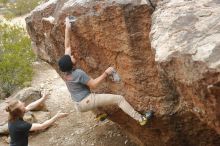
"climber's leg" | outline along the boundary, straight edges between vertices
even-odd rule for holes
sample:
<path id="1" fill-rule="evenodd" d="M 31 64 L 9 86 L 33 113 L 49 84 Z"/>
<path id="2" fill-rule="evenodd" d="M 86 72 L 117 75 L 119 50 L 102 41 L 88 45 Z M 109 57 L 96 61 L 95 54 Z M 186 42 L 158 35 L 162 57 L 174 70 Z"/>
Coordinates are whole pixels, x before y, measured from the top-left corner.
<path id="1" fill-rule="evenodd" d="M 127 114 L 134 119 L 138 121 L 141 125 L 145 125 L 147 122 L 148 118 L 152 117 L 151 116 L 147 117 L 145 115 L 143 116 L 136 111 L 134 109 L 125 99 L 124 97 L 120 95 L 108 94 L 91 94 L 88 96 L 80 102 L 78 107 L 79 111 L 83 112 L 88 111 L 94 109 L 98 107 L 101 107 L 109 105 L 117 105 Z"/>
<path id="2" fill-rule="evenodd" d="M 108 94 L 96 94 L 96 103 L 95 101 L 96 106 L 102 106 L 102 105 L 104 106 L 108 104 L 115 104 L 119 106 L 117 107 L 119 107 L 127 114 L 134 119 L 138 121 L 141 121 L 142 119 L 142 115 L 140 114 L 136 111 L 134 109 L 125 99 L 124 97 L 120 95 Z"/>

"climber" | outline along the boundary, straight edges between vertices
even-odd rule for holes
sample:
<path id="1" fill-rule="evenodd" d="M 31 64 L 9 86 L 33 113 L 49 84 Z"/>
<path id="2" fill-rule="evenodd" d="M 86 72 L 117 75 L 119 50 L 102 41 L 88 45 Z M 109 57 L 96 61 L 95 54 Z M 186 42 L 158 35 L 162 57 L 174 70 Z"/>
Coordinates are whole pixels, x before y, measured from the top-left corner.
<path id="1" fill-rule="evenodd" d="M 28 146 L 28 139 L 29 131 L 34 131 L 43 130 L 50 126 L 51 125 L 56 121 L 61 118 L 65 117 L 68 115 L 67 113 L 57 112 L 57 114 L 50 119 L 46 121 L 41 124 L 37 123 L 34 123 L 32 124 L 25 121 L 23 119 L 25 112 L 31 111 L 32 110 L 39 106 L 41 104 L 48 98 L 49 94 L 44 94 L 41 98 L 36 101 L 31 103 L 25 107 L 25 104 L 19 100 L 17 99 L 11 99 L 8 101 L 7 102 L 6 111 L 9 112 L 8 126 L 10 138 L 10 146 Z"/>
<path id="2" fill-rule="evenodd" d="M 147 112 L 144 116 L 135 111 L 131 105 L 126 101 L 124 97 L 120 95 L 108 94 L 99 94 L 91 93 L 91 89 L 95 88 L 108 76 L 112 74 L 114 70 L 113 67 L 110 67 L 105 70 L 103 74 L 102 74 L 98 77 L 94 79 L 89 77 L 82 69 L 78 69 L 75 67 L 76 63 L 76 59 L 71 54 L 70 36 L 72 19 L 70 20 L 68 16 L 65 21 L 65 52 L 64 56 L 61 57 L 58 63 L 61 71 L 64 72 L 64 79 L 66 83 L 68 89 L 75 104 L 76 109 L 81 112 L 85 112 L 91 110 L 92 110 L 98 107 L 102 107 L 108 105 L 112 105 L 116 104 L 117 105 L 126 113 L 134 119 L 139 122 L 140 125 L 145 125 L 149 119 L 150 118 L 152 117 L 153 113 L 152 111 Z"/>

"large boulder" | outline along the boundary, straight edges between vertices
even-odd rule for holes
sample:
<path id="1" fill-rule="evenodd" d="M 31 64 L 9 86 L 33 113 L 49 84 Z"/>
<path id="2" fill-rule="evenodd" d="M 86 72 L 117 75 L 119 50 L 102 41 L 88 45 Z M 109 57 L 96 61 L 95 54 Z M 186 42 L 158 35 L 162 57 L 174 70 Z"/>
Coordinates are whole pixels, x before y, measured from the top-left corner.
<path id="1" fill-rule="evenodd" d="M 64 20 L 66 16 L 73 15 L 77 17 L 76 23 L 72 26 L 71 39 L 72 53 L 76 56 L 78 65 L 86 71 L 90 76 L 97 77 L 110 65 L 114 66 L 120 74 L 122 81 L 118 84 L 108 80 L 99 87 L 95 92 L 100 93 L 111 93 L 123 95 L 130 104 L 139 112 L 143 112 L 152 109 L 156 112 L 155 118 L 149 123 L 147 127 L 141 127 L 132 119 L 116 107 L 105 107 L 103 110 L 110 114 L 110 119 L 132 134 L 133 138 L 141 145 L 170 146 L 220 145 L 219 121 L 217 118 L 217 95 L 213 95 L 214 89 L 218 88 L 218 72 L 217 65 L 213 68 L 209 68 L 208 63 L 218 62 L 217 56 L 210 56 L 210 61 L 201 61 L 202 56 L 207 56 L 207 54 L 203 55 L 205 48 L 200 49 L 198 43 L 208 36 L 205 35 L 209 29 L 209 39 L 217 45 L 218 40 L 216 39 L 219 14 L 217 9 L 218 1 L 213 1 L 208 4 L 208 0 L 204 0 L 200 3 L 195 1 L 186 1 L 176 2 L 172 0 L 161 1 L 159 0 L 151 1 L 153 5 L 147 5 L 150 1 L 130 0 L 104 0 L 100 1 L 92 0 L 51 0 L 35 8 L 26 19 L 28 33 L 31 37 L 34 50 L 40 58 L 50 63 L 57 71 L 61 76 L 62 74 L 58 69 L 57 63 L 59 59 L 64 53 Z M 199 33 L 196 33 L 193 23 L 198 23 Z M 44 21 L 45 18 L 52 21 Z M 153 16 L 153 23 L 150 17 Z M 183 29 L 183 34 L 179 29 Z M 152 10 L 157 6 L 154 12 Z M 210 15 L 204 12 L 210 12 Z M 203 23 L 207 23 L 206 27 Z M 202 44 L 206 44 L 205 40 Z"/>
<path id="2" fill-rule="evenodd" d="M 180 95 L 180 105 L 184 103 L 187 110 L 193 114 L 198 120 L 218 134 L 219 135 L 214 137 L 219 139 L 220 129 L 220 57 L 220 22 L 219 24 L 220 16 L 220 1 L 216 0 L 208 0 L 198 1 L 194 0 L 190 1 L 164 1 L 160 2 L 157 10 L 153 14 L 152 18 L 151 41 L 152 47 L 155 52 L 155 59 L 166 75 L 172 82 Z M 188 131 L 182 132 L 182 136 L 187 135 Z M 196 137 L 202 138 L 201 134 Z M 191 143 L 195 145 L 195 142 Z"/>

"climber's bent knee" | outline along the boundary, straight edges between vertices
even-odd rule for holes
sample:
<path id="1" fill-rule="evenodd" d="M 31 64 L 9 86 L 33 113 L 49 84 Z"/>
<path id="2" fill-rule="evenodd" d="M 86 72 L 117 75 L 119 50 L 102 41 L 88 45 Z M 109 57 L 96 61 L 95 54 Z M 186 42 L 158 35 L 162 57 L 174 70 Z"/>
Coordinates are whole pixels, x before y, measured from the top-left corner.
<path id="1" fill-rule="evenodd" d="M 118 104 L 118 105 L 126 99 L 122 96 L 121 95 L 117 95 L 116 100 L 116 104 Z"/>

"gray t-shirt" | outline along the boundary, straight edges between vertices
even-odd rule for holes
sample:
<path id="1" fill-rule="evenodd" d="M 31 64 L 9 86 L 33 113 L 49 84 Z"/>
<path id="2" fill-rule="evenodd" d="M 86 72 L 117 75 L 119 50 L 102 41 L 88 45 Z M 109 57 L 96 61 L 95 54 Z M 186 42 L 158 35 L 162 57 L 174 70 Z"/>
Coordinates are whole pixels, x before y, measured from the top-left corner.
<path id="1" fill-rule="evenodd" d="M 77 102 L 81 101 L 83 99 L 88 95 L 91 93 L 91 92 L 88 86 L 86 85 L 87 83 L 90 79 L 90 78 L 84 71 L 80 69 L 75 69 L 77 70 L 72 71 L 72 80 L 67 80 L 66 83 L 68 89 L 71 94 L 72 99 Z"/>

